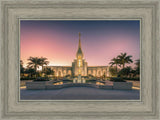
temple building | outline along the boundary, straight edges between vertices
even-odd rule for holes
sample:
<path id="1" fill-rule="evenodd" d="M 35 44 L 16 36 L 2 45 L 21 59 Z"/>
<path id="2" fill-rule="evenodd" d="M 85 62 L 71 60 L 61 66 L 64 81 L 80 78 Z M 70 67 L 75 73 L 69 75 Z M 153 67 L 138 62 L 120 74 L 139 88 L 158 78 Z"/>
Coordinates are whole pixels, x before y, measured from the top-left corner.
<path id="1" fill-rule="evenodd" d="M 75 59 L 73 63 L 72 61 L 72 74 L 75 76 L 81 75 L 82 76 L 87 76 L 88 75 L 87 72 L 87 62 L 85 62 L 84 55 L 81 48 L 81 35 L 79 32 L 79 42 L 78 49 L 76 55 L 76 59 Z"/>
<path id="2" fill-rule="evenodd" d="M 84 58 L 84 54 L 82 50 L 81 41 L 81 35 L 79 32 L 79 40 L 78 49 L 76 55 L 76 57 L 72 63 L 72 66 L 45 66 L 44 69 L 45 67 L 50 68 L 54 71 L 55 75 L 55 76 L 62 77 L 67 76 L 65 75 L 79 76 L 77 75 L 85 76 L 92 75 L 96 77 L 100 77 L 104 75 L 106 76 L 110 76 L 109 71 L 109 67 L 107 66 L 88 66 L 88 64 L 85 60 Z"/>

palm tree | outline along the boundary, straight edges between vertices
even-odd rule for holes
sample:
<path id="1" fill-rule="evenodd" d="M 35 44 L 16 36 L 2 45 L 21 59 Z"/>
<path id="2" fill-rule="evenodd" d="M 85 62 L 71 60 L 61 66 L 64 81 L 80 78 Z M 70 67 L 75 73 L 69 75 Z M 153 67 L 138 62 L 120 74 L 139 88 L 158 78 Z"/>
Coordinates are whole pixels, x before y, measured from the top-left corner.
<path id="1" fill-rule="evenodd" d="M 21 74 L 24 69 L 23 65 L 23 61 L 21 59 L 20 62 L 20 68 Z"/>
<path id="2" fill-rule="evenodd" d="M 128 77 L 131 73 L 132 72 L 132 68 L 130 66 L 126 66 L 128 67 L 122 69 L 119 71 L 119 75 Z"/>
<path id="3" fill-rule="evenodd" d="M 39 58 L 40 60 L 40 66 L 42 66 L 42 73 L 43 71 L 43 67 L 44 65 L 48 65 L 49 64 L 49 60 L 48 62 L 47 59 L 48 58 L 43 57 Z"/>
<path id="4" fill-rule="evenodd" d="M 110 67 L 109 70 L 109 74 L 110 72 L 111 76 L 117 76 L 117 72 L 115 67 Z"/>
<path id="5" fill-rule="evenodd" d="M 41 65 L 41 61 L 40 58 L 36 57 L 29 57 L 28 62 L 29 60 L 28 65 L 28 67 L 34 68 L 35 72 L 35 77 L 37 77 L 36 73 L 37 75 L 37 68 Z"/>
<path id="6" fill-rule="evenodd" d="M 50 74 L 54 75 L 54 71 L 50 68 L 46 68 L 45 71 L 44 71 L 48 78 L 48 75 L 52 75 Z"/>
<path id="7" fill-rule="evenodd" d="M 136 61 L 135 66 L 136 64 L 135 70 L 136 68 L 136 74 L 138 74 L 139 76 L 140 72 L 140 59 L 136 60 L 134 61 Z"/>
<path id="8" fill-rule="evenodd" d="M 120 63 L 123 67 L 124 68 L 126 63 L 131 64 L 129 63 L 133 63 L 133 62 L 131 58 L 133 56 L 129 55 L 127 57 L 127 53 L 121 53 L 121 55 L 118 55 L 117 58 L 118 58 Z"/>
<path id="9" fill-rule="evenodd" d="M 22 75 L 23 78 L 24 76 L 25 68 L 23 66 L 23 62 L 24 61 L 20 60 L 20 72 Z"/>
<path id="10" fill-rule="evenodd" d="M 116 73 L 117 71 L 117 66 L 120 62 L 121 61 L 117 58 L 113 58 L 109 64 L 111 64 L 111 66 L 116 65 Z"/>
<path id="11" fill-rule="evenodd" d="M 136 60 L 134 61 L 136 61 L 135 65 L 138 67 L 140 67 L 140 59 Z"/>
<path id="12" fill-rule="evenodd" d="M 32 78 L 35 73 L 35 69 L 32 67 L 27 67 L 25 71 L 25 73 L 27 73 L 29 78 Z"/>

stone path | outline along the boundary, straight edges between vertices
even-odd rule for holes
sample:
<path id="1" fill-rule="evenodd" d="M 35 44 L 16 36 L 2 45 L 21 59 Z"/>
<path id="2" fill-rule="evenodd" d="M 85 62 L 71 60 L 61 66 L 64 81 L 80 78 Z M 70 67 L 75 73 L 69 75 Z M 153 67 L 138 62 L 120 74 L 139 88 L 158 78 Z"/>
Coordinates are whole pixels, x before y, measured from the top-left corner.
<path id="1" fill-rule="evenodd" d="M 20 96 L 21 100 L 138 100 L 140 98 L 140 94 L 139 90 L 107 90 L 94 88 L 86 87 L 69 87 L 71 88 L 66 88 L 55 90 L 27 90 L 24 88 L 22 88 L 20 92 Z"/>

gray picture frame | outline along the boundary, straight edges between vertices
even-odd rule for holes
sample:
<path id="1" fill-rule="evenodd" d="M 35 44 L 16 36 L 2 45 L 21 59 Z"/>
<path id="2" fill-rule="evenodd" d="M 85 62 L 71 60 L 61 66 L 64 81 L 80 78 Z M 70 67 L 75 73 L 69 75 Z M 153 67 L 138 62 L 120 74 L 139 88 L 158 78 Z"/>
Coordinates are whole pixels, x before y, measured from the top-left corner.
<path id="1" fill-rule="evenodd" d="M 0 116 L 1 120 L 10 119 L 14 120 L 21 119 L 56 119 L 54 120 L 63 119 L 77 120 L 83 119 L 90 120 L 96 119 L 100 120 L 107 119 L 143 119 L 147 120 L 154 119 L 158 120 L 160 112 L 159 111 L 159 96 L 160 98 L 159 89 L 160 85 L 159 78 L 159 46 L 160 48 L 159 39 L 159 13 L 160 0 L 141 0 L 137 1 L 131 0 L 118 0 L 114 1 L 106 0 L 96 0 L 92 1 L 88 0 L 56 0 L 44 1 L 32 0 L 28 1 L 22 0 L 0 0 L 1 13 L 1 22 L 0 26 L 1 30 L 1 38 L 0 42 L 1 48 L 1 56 L 0 60 L 1 64 L 0 68 L 1 70 L 0 74 L 1 90 L 0 94 L 1 100 L 0 104 L 1 108 Z M 19 19 L 44 19 L 67 20 L 103 20 L 124 19 L 128 20 L 139 19 L 141 20 L 141 49 L 140 53 L 141 65 L 140 75 L 141 83 L 141 99 L 137 101 L 133 101 L 125 100 L 127 101 L 115 100 L 66 100 L 57 101 L 52 100 L 30 101 L 23 101 L 19 99 L 19 85 L 20 71 L 19 67 L 20 55 L 19 26 Z"/>

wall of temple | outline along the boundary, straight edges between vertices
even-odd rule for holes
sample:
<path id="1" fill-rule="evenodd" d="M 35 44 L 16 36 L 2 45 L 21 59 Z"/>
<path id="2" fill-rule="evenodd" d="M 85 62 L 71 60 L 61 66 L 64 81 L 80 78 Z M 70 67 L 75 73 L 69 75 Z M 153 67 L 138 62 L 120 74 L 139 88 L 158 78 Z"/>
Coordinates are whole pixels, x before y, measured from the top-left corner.
<path id="1" fill-rule="evenodd" d="M 80 69 L 81 71 L 81 75 L 83 76 L 87 76 L 87 62 L 85 62 L 84 58 L 82 61 L 82 66 L 79 68 L 77 64 L 78 63 L 76 58 L 73 63 L 72 61 L 72 73 L 74 76 L 78 76 L 79 74 L 78 70 Z"/>
<path id="2" fill-rule="evenodd" d="M 84 61 L 83 65 L 84 67 L 83 66 L 82 76 L 92 75 L 96 77 L 100 77 L 104 75 L 104 73 L 106 77 L 109 77 L 110 76 L 109 71 L 109 67 L 107 66 L 87 66 L 87 62 Z M 72 63 L 72 66 L 48 66 L 44 66 L 44 70 L 46 67 L 49 68 L 51 68 L 55 73 L 54 75 L 59 77 L 63 77 L 67 75 L 73 75 L 78 76 L 78 69 L 75 64 L 77 63 L 76 60 Z"/>
<path id="3" fill-rule="evenodd" d="M 107 77 L 109 77 L 110 76 L 109 71 L 109 67 L 107 66 L 89 66 L 88 69 L 88 75 L 92 75 L 96 77 L 99 77 L 105 75 Z"/>
<path id="4" fill-rule="evenodd" d="M 44 70 L 46 67 L 48 68 L 52 68 L 50 69 L 54 71 L 54 75 L 59 77 L 63 77 L 67 75 L 72 75 L 72 67 L 71 66 L 44 66 Z"/>

